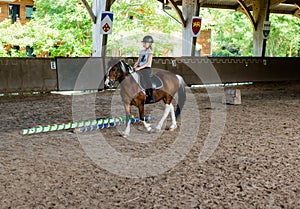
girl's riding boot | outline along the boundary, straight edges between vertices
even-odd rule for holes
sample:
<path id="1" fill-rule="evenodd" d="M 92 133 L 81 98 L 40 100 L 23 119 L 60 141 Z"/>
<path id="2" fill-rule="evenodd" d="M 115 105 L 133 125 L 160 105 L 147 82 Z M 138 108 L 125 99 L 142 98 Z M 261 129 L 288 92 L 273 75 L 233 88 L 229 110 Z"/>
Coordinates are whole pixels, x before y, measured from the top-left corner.
<path id="1" fill-rule="evenodd" d="M 151 88 L 147 89 L 146 90 L 146 103 L 154 103 L 155 102 L 153 94 L 153 89 Z"/>

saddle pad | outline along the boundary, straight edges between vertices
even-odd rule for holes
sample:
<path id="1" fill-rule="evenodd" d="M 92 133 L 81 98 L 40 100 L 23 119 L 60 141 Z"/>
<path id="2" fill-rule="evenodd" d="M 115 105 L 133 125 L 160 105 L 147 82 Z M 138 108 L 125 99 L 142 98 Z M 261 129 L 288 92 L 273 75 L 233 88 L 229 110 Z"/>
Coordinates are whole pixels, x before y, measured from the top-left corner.
<path id="1" fill-rule="evenodd" d="M 155 89 L 159 89 L 163 87 L 163 83 L 161 79 L 157 75 L 153 74 L 151 77 L 152 88 Z M 131 74 L 135 80 L 139 85 L 140 87 L 143 91 L 145 90 L 145 86 L 144 85 L 141 81 L 140 76 L 140 74 L 139 74 L 135 72 Z"/>

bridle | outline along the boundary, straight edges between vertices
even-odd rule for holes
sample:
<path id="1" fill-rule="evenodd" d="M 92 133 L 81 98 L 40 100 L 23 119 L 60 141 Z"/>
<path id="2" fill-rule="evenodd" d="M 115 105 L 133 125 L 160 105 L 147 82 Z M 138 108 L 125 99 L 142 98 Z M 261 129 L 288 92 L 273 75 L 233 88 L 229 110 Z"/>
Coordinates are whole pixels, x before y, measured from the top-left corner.
<path id="1" fill-rule="evenodd" d="M 135 72 L 134 68 L 131 66 L 127 64 L 122 60 L 118 63 L 120 63 L 120 67 L 123 72 L 125 76 L 131 74 Z"/>
<path id="2" fill-rule="evenodd" d="M 105 75 L 105 79 L 106 77 L 105 82 L 105 86 L 110 87 L 114 85 L 115 81 L 109 79 L 111 78 L 109 78 L 110 70 L 113 68 L 111 67 L 110 67 Z"/>
<path id="3" fill-rule="evenodd" d="M 118 69 L 121 69 L 122 73 L 122 77 L 121 75 L 118 79 L 114 80 L 110 80 L 110 79 L 109 75 L 112 68 L 112 67 L 109 68 L 107 72 L 106 77 L 105 85 L 109 87 L 113 86 L 117 80 L 120 84 L 124 78 L 129 74 L 133 73 L 134 72 L 134 68 L 133 67 L 128 65 L 122 60 L 118 62 L 119 67 Z M 116 70 L 114 73 L 114 77 L 118 76 L 117 75 L 118 70 Z"/>

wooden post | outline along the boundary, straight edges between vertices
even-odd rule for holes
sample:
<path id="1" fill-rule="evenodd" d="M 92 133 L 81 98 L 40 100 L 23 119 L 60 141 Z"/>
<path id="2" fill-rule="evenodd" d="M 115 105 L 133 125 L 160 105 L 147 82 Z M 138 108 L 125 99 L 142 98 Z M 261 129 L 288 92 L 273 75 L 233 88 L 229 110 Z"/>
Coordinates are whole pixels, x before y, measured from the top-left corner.
<path id="1" fill-rule="evenodd" d="M 191 55 L 194 56 L 195 56 L 196 52 L 196 48 L 197 40 L 198 37 L 193 37 L 192 44 L 192 51 Z M 197 1 L 196 4 L 195 16 L 199 16 L 200 14 L 200 2 Z"/>
<path id="2" fill-rule="evenodd" d="M 96 23 L 93 23 L 92 32 L 92 39 L 93 43 L 92 48 L 92 56 L 95 57 L 101 57 L 102 55 L 102 44 L 103 36 L 104 35 L 100 34 L 101 20 L 101 12 L 105 10 L 106 4 L 106 0 L 93 0 L 93 12 L 95 15 L 96 19 Z"/>
<path id="3" fill-rule="evenodd" d="M 253 16 L 257 27 L 256 28 L 253 32 L 253 56 L 257 56 L 261 57 L 262 56 L 263 42 L 263 25 L 264 21 L 266 18 L 268 10 L 268 1 L 270 0 L 253 0 Z"/>
<path id="4" fill-rule="evenodd" d="M 104 46 L 104 48 L 102 48 L 102 57 L 105 57 L 106 56 L 107 48 L 108 36 L 106 33 L 104 36 L 103 34 L 102 47 Z M 110 11 L 111 7 L 115 0 L 106 0 L 106 4 L 105 11 Z"/>
<path id="5" fill-rule="evenodd" d="M 192 55 L 193 41 L 193 35 L 191 30 L 192 18 L 195 14 L 197 0 L 183 0 L 182 3 L 182 13 L 186 23 L 182 30 L 182 56 L 190 56 Z"/>
<path id="6" fill-rule="evenodd" d="M 263 40 L 262 53 L 262 57 L 265 57 L 266 47 L 267 43 L 267 39 L 265 39 Z M 268 6 L 266 18 L 266 21 L 269 21 L 270 9 L 270 0 L 268 0 Z"/>

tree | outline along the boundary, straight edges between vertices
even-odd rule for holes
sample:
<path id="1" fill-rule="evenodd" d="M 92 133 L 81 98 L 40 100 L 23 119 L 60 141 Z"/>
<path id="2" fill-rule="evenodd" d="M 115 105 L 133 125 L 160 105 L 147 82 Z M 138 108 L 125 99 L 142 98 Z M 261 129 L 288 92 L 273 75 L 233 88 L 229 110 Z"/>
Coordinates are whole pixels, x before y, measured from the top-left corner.
<path id="1" fill-rule="evenodd" d="M 1 39 L 0 37 L 1 42 L 0 47 L 1 55 L 4 56 L 26 56 L 26 52 L 22 51 L 21 53 L 16 50 L 14 50 L 14 47 L 17 46 L 24 49 L 27 45 L 32 45 L 34 40 L 34 39 L 30 37 L 29 33 L 28 28 L 24 27 L 18 23 L 11 25 L 11 20 L 6 20 L 0 23 L 0 34 L 4 34 L 6 35 L 1 35 Z M 9 53 L 10 54 L 7 54 L 6 50 L 3 48 L 8 45 L 11 49 Z"/>
<path id="2" fill-rule="evenodd" d="M 71 0 L 67 1 L 61 0 L 50 0 L 46 1 L 42 0 L 35 0 L 35 4 L 36 10 L 34 14 L 34 18 L 28 23 L 23 26 L 16 24 L 11 25 L 6 23 L 1 23 L 0 26 L 3 30 L 3 34 L 9 34 L 6 38 L 1 40 L 2 43 L 16 45 L 22 48 L 29 46 L 33 47 L 36 54 L 48 53 L 52 56 L 89 56 L 92 50 L 92 37 L 91 39 L 92 23 L 84 6 L 78 3 L 78 0 Z M 173 44 L 169 39 L 170 34 L 175 30 L 180 31 L 180 27 L 168 17 L 161 13 L 161 9 L 157 0 L 136 0 L 132 3 L 120 0 L 115 2 L 112 7 L 112 10 L 115 14 L 115 19 L 113 27 L 113 34 L 109 35 L 108 50 L 110 54 L 114 51 L 118 50 L 118 55 L 126 55 L 126 52 L 135 52 L 140 46 L 141 36 L 146 33 L 154 34 L 158 38 L 163 37 L 155 47 L 155 56 L 161 55 L 166 51 L 172 51 Z M 158 34 L 158 30 L 163 33 Z M 24 54 L 19 54 L 19 56 L 24 56 Z"/>
<path id="3" fill-rule="evenodd" d="M 28 46 L 33 47 L 35 54 L 40 55 L 45 52 L 50 54 L 50 56 L 89 56 L 92 50 L 92 24 L 88 13 L 83 5 L 77 0 L 50 0 L 46 1 L 42 0 L 35 0 L 36 11 L 34 13 L 34 19 L 22 26 L 16 23 L 11 25 L 9 20 L 0 23 L 0 56 L 8 56 L 5 52 L 4 47 L 9 44 L 25 49 Z M 176 22 L 163 13 L 160 3 L 156 0 L 116 0 L 110 9 L 114 12 L 113 34 L 108 35 L 107 54 L 117 56 L 136 56 L 141 48 L 141 40 L 144 35 L 148 34 L 153 35 L 156 43 L 154 45 L 154 56 L 161 56 L 172 55 L 172 51 L 181 45 L 181 25 Z M 211 28 L 213 32 L 212 42 L 213 46 L 213 55 L 232 56 L 251 56 L 253 46 L 253 30 L 249 20 L 244 14 L 230 10 L 212 9 L 201 8 L 200 13 L 204 20 L 210 20 L 208 24 L 204 21 L 201 29 Z M 267 42 L 266 56 L 297 56 L 300 49 L 300 38 L 297 34 L 300 29 L 300 22 L 298 18 L 286 15 L 278 15 L 270 14 L 270 21 L 272 22 L 270 37 Z M 11 56 L 27 56 L 23 51 L 15 51 L 11 50 Z M 173 12 L 173 16 L 177 16 L 173 10 L 168 12 Z"/>
<path id="4" fill-rule="evenodd" d="M 24 48 L 27 46 L 33 47 L 36 54 L 48 53 L 52 56 L 82 56 L 89 55 L 91 51 L 91 22 L 87 13 L 83 6 L 78 5 L 78 0 L 71 0 L 67 1 L 61 0 L 50 0 L 46 1 L 40 0 L 35 0 L 36 13 L 34 11 L 34 18 L 28 23 L 22 26 L 19 24 L 10 24 L 6 21 L 0 24 L 1 34 L 6 34 L 6 36 L 1 38 L 1 42 L 4 44 L 10 44 Z M 19 55 L 24 56 L 24 53 Z"/>
<path id="5" fill-rule="evenodd" d="M 267 42 L 267 45 L 266 50 L 267 56 L 275 56 L 282 57 L 289 56 L 289 57 L 296 56 L 300 56 L 298 55 L 300 48 L 300 36 L 298 35 L 300 30 L 300 22 L 299 18 L 296 18 L 291 16 L 285 15 L 273 14 L 270 16 L 271 26 L 270 36 Z"/>
<path id="6" fill-rule="evenodd" d="M 34 20 L 27 25 L 32 29 L 33 34 L 40 34 L 39 37 L 34 44 L 34 47 L 39 54 L 41 51 L 46 50 L 50 52 L 52 56 L 80 56 L 89 55 L 91 52 L 91 21 L 83 5 L 79 5 L 77 0 L 70 0 L 66 1 L 62 0 L 50 0 L 46 1 L 42 0 L 36 0 L 35 3 L 36 11 L 34 14 Z"/>
<path id="7" fill-rule="evenodd" d="M 171 40 L 175 38 L 174 34 L 178 34 L 181 30 L 181 26 L 164 14 L 161 8 L 161 4 L 156 0 L 135 0 L 133 1 L 116 1 L 112 6 L 111 10 L 113 11 L 115 18 L 113 28 L 113 34 L 109 35 L 108 48 L 108 54 L 113 54 L 117 56 L 137 56 L 138 52 L 141 47 L 141 41 L 144 35 L 148 34 L 153 36 L 155 41 L 154 48 L 154 56 L 160 56 L 164 55 L 168 52 L 174 51 L 174 42 Z"/>
<path id="8" fill-rule="evenodd" d="M 226 10 L 205 9 L 208 13 L 207 17 L 211 17 L 215 24 L 212 30 L 214 31 L 213 40 L 213 55 L 232 56 L 252 56 L 253 30 L 250 22 L 244 14 L 237 12 Z M 300 23 L 299 18 L 287 15 L 270 14 L 271 27 L 270 36 L 267 41 L 266 50 L 266 56 L 277 57 L 294 56 L 298 56 L 298 52 L 300 49 L 299 45 L 300 41 L 300 36 L 297 35 L 297 31 L 300 31 Z"/>
<path id="9" fill-rule="evenodd" d="M 212 32 L 213 30 L 213 38 L 212 36 L 213 44 L 213 56 L 248 56 L 252 55 L 252 44 L 253 42 L 252 27 L 250 22 L 244 14 L 237 12 L 229 10 L 213 9 L 203 9 L 204 15 L 210 18 L 213 23 Z"/>
<path id="10" fill-rule="evenodd" d="M 4 47 L 1 41 L 0 44 L 0 57 L 8 57 L 9 55 L 8 56 L 7 52 Z"/>

